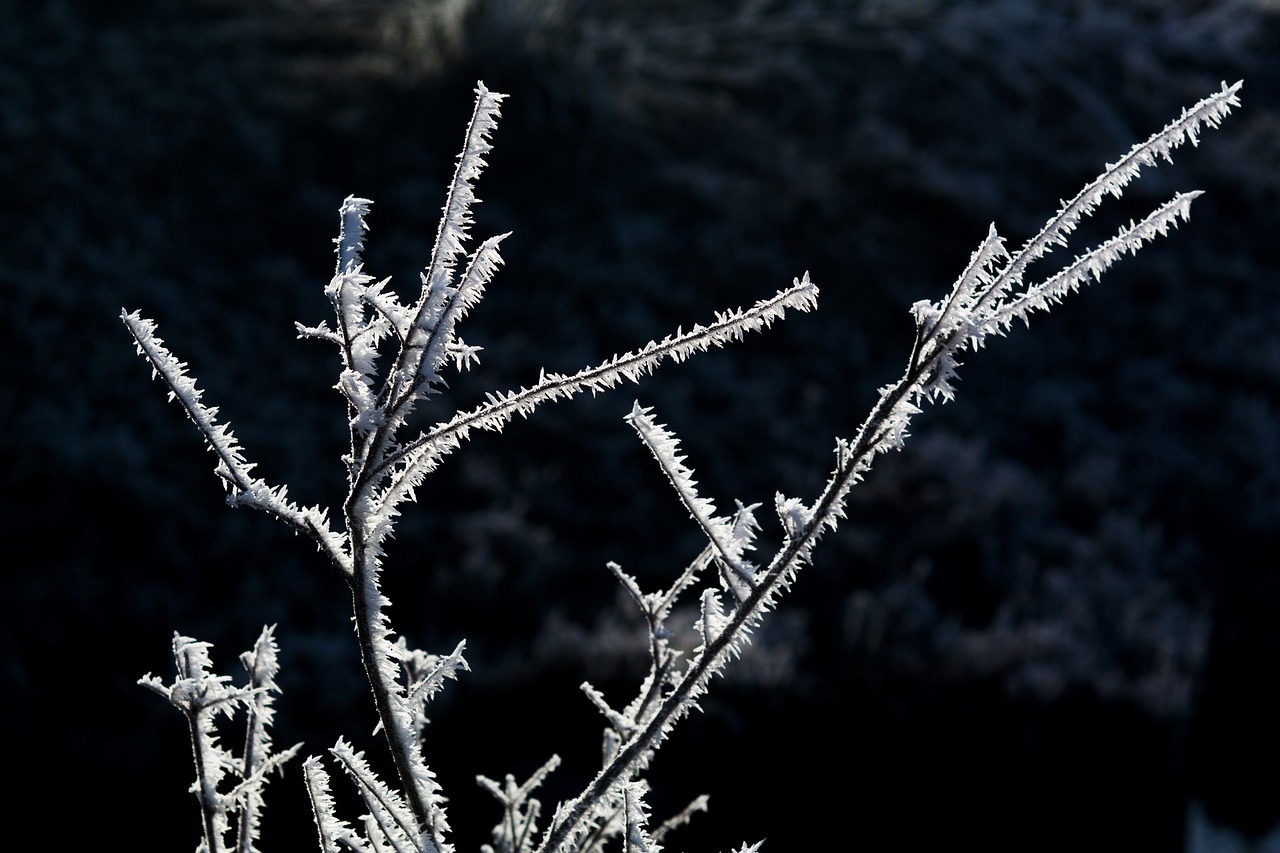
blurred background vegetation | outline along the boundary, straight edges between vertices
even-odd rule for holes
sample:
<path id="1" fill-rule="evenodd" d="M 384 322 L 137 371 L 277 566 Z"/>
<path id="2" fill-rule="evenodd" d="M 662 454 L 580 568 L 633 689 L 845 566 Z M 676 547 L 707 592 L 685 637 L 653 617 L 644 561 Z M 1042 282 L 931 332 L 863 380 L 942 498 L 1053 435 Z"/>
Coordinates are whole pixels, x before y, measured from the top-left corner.
<path id="1" fill-rule="evenodd" d="M 294 338 L 293 323 L 324 320 L 338 205 L 348 193 L 375 199 L 367 268 L 411 288 L 426 258 L 477 78 L 510 96 L 479 191 L 477 235 L 510 230 L 504 267 L 463 337 L 485 347 L 481 369 L 460 378 L 433 418 L 551 370 L 570 370 L 773 293 L 807 268 L 822 290 L 820 311 L 606 397 L 559 405 L 451 457 L 404 519 L 387 572 L 395 625 L 418 647 L 446 651 L 465 636 L 474 672 L 448 691 L 432 716 L 431 761 L 450 793 L 459 849 L 477 849 L 498 814 L 472 776 L 526 775 L 555 750 L 567 758 L 547 796 L 576 792 L 598 763 L 600 720 L 575 687 L 589 677 L 613 700 L 628 698 L 643 663 L 642 635 L 603 564 L 613 559 L 654 587 L 697 552 L 699 535 L 622 419 L 636 396 L 678 432 L 707 492 L 723 505 L 814 493 L 826 476 L 835 435 L 848 435 L 909 353 L 912 301 L 943 295 L 993 220 L 1015 246 L 1103 166 L 1223 82 L 1245 78 L 1244 107 L 1194 149 L 1136 184 L 1077 245 L 1182 189 L 1204 189 L 1191 222 L 1059 309 L 968 360 L 957 402 L 920 418 L 905 453 L 883 458 L 745 660 L 660 755 L 652 775 L 659 819 L 706 790 L 712 810 L 671 841 L 679 848 L 715 850 L 768 836 L 767 850 L 933 848 L 965 838 L 986 849 L 1076 849 L 1103 839 L 1156 851 L 1193 848 L 1189 810 L 1257 836 L 1280 819 L 1280 704 L 1273 686 L 1280 647 L 1280 7 L 1266 0 L 897 0 L 604 0 L 45 0 L 0 0 L 0 171 L 6 380 L 0 386 L 6 546 L 0 644 L 4 729 L 30 796 L 58 799 L 93 834 L 128 833 L 145 849 L 194 844 L 197 826 L 182 718 L 133 683 L 147 670 L 168 676 L 172 630 L 211 640 L 228 671 L 264 623 L 278 623 L 284 668 L 277 738 L 319 753 L 343 733 L 380 758 L 341 581 L 308 546 L 261 516 L 225 510 L 197 436 L 133 354 L 118 311 L 140 308 L 200 380 L 266 476 L 306 503 L 340 501 L 344 428 L 334 352 Z M 296 769 L 274 787 L 263 849 L 308 849 L 313 842 Z"/>

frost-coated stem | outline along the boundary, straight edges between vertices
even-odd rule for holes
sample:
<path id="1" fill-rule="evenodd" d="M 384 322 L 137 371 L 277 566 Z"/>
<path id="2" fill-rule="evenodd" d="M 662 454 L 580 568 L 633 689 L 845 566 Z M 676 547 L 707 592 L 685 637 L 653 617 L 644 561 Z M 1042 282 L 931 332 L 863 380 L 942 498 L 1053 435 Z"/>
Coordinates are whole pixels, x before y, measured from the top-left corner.
<path id="1" fill-rule="evenodd" d="M 377 635 L 379 631 L 376 609 L 369 600 L 369 585 L 358 579 L 352 583 L 354 619 L 361 656 L 374 700 L 377 715 L 411 808 L 420 825 L 426 821 L 426 806 L 416 794 L 406 754 L 417 745 L 405 742 L 400 727 L 390 723 L 394 712 L 390 697 L 398 690 L 397 686 L 384 677 L 384 668 L 377 665 L 381 655 Z"/>
<path id="2" fill-rule="evenodd" d="M 273 636 L 273 627 L 266 627 L 252 649 L 240 658 L 250 677 L 248 688 L 252 695 L 248 706 L 244 749 L 242 754 L 240 775 L 245 789 L 237 826 L 236 853 L 254 853 L 254 844 L 259 838 L 261 815 L 264 803 L 260 783 L 255 784 L 256 780 L 277 762 L 271 755 L 271 741 L 269 730 L 273 715 L 273 692 L 278 692 L 275 676 L 278 672 L 277 649 Z M 296 747 L 284 754 L 289 755 L 296 751 Z"/>
<path id="3" fill-rule="evenodd" d="M 222 831 L 227 821 L 220 807 L 220 798 L 216 788 L 216 784 L 211 777 L 211 770 L 205 758 L 212 753 L 200 716 L 205 711 L 197 710 L 188 713 L 188 724 L 193 745 L 194 761 L 197 777 L 197 794 L 200 805 L 202 825 L 206 849 L 212 853 L 225 853 Z"/>
<path id="4" fill-rule="evenodd" d="M 388 632 L 383 611 L 385 601 L 378 587 L 376 566 L 365 559 L 358 563 L 361 567 L 351 582 L 354 618 L 361 658 L 374 700 L 376 714 L 393 759 L 402 790 L 417 825 L 415 836 L 434 838 L 440 828 L 433 825 L 433 812 L 418 781 L 415 765 L 420 762 L 418 740 L 401 719 L 402 691 L 394 679 L 390 667 L 385 665 L 390 645 L 385 636 Z M 353 547 L 362 547 L 361 539 L 353 534 Z"/>

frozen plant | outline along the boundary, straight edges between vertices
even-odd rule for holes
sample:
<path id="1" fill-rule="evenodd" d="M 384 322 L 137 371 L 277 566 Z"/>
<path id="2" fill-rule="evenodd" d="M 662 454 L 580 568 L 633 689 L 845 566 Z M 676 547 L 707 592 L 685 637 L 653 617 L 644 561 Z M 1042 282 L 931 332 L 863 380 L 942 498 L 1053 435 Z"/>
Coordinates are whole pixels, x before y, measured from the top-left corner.
<path id="1" fill-rule="evenodd" d="M 199 851 L 217 853 L 233 848 L 238 853 L 248 853 L 259 836 L 259 821 L 263 806 L 263 787 L 271 770 L 277 770 L 299 751 L 301 743 L 272 756 L 269 729 L 272 716 L 273 693 L 280 692 L 274 680 L 279 668 L 273 628 L 264 628 L 253 649 L 241 655 L 240 660 L 250 676 L 246 687 L 232 687 L 229 677 L 212 674 L 208 644 L 175 634 L 172 647 L 178 676 L 170 686 L 148 674 L 139 682 L 169 700 L 188 720 L 197 775 L 193 790 L 200 804 L 203 836 Z M 219 744 L 214 721 L 219 714 L 232 716 L 243 707 L 248 718 L 243 753 L 239 759 Z M 234 847 L 229 849 L 226 844 L 230 814 L 238 814 Z M 219 784 L 227 772 L 235 775 L 240 781 L 227 792 L 219 791 Z"/>
<path id="2" fill-rule="evenodd" d="M 391 630 L 380 582 L 383 548 L 405 503 L 445 455 L 460 447 L 474 429 L 499 431 L 517 415 L 527 416 L 545 402 L 638 380 L 666 359 L 678 361 L 816 305 L 817 289 L 805 275 L 774 296 L 569 375 L 542 373 L 532 386 L 488 395 L 486 403 L 409 435 L 406 423 L 420 402 L 443 389 L 445 368 L 466 369 L 480 352 L 457 336 L 457 325 L 477 303 L 500 263 L 500 235 L 483 241 L 464 259 L 475 189 L 503 97 L 480 86 L 419 294 L 409 303 L 364 271 L 361 255 L 371 201 L 349 196 L 342 206 L 336 272 L 326 290 L 336 315 L 335 325 L 298 326 L 299 335 L 336 345 L 343 364 L 336 387 L 346 400 L 350 450 L 343 458 L 349 492 L 338 511 L 295 505 L 284 487 L 258 479 L 230 430 L 203 401 L 195 382 L 137 311 L 121 315 L 142 354 L 206 439 L 232 506 L 256 507 L 311 537 L 351 587 L 358 645 L 397 778 L 383 781 L 344 739 L 329 750 L 331 759 L 353 782 L 368 810 L 356 826 L 337 816 L 322 758 L 307 758 L 303 771 L 322 851 L 441 853 L 452 850 L 444 797 L 422 750 L 426 703 L 467 665 L 462 644 L 442 656 L 414 650 Z M 560 761 L 555 755 L 527 781 L 478 779 L 502 806 L 491 853 L 590 853 L 614 844 L 623 851 L 659 850 L 666 833 L 706 805 L 702 798 L 656 828 L 649 818 L 644 773 L 673 726 L 690 711 L 807 563 L 820 537 L 843 517 L 846 495 L 880 453 L 900 447 L 923 402 L 951 399 L 959 355 L 1063 298 L 1187 217 L 1196 193 L 1180 193 L 1043 279 L 1027 280 L 1027 268 L 1060 245 L 1107 195 L 1119 197 L 1131 179 L 1237 107 L 1240 82 L 1209 96 L 1120 158 L 1056 212 L 1036 235 L 1011 254 L 993 225 L 945 299 L 914 304 L 915 340 L 903 376 L 881 389 L 879 399 L 853 437 L 836 439 L 835 467 L 821 493 L 811 500 L 777 495 L 773 501 L 784 535 L 766 559 L 755 560 L 758 503 L 721 513 L 702 495 L 673 435 L 637 402 L 626 420 L 649 449 L 708 543 L 667 588 L 646 593 L 618 564 L 608 565 L 647 621 L 650 667 L 632 702 L 616 708 L 588 683 L 582 689 L 605 718 L 603 765 L 587 787 L 546 814 L 532 793 Z M 252 663 L 250 687 L 234 688 L 209 668 L 206 645 L 178 636 L 173 643 L 180 676 L 169 688 L 150 676 L 142 682 L 167 697 L 191 719 L 197 794 L 204 818 L 203 852 L 225 851 L 230 815 L 237 815 L 238 850 L 253 850 L 264 780 L 295 751 L 268 757 L 269 697 L 274 688 L 274 644 L 268 629 L 259 642 L 264 663 Z M 216 743 L 212 717 L 241 708 L 249 712 L 250 739 L 240 764 Z M 698 597 L 697 646 L 677 649 L 667 621 L 681 596 Z M 227 792 L 218 787 L 229 769 L 241 780 Z"/>

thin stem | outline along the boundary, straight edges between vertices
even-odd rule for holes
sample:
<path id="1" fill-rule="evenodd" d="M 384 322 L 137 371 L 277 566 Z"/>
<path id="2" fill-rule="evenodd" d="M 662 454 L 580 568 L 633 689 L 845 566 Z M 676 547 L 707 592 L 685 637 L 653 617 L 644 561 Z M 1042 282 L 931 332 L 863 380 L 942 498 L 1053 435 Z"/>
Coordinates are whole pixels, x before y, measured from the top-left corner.
<path id="1" fill-rule="evenodd" d="M 369 570 L 366 560 L 359 560 L 359 567 L 350 582 L 352 591 L 355 622 L 361 657 L 374 699 L 376 712 L 389 747 L 403 791 L 419 828 L 428 824 L 428 809 L 421 796 L 408 757 L 417 744 L 405 742 L 403 730 L 395 718 L 396 710 L 392 704 L 397 685 L 386 680 L 383 667 L 379 665 L 382 652 L 379 648 L 379 609 L 372 603 L 370 594 L 379 595 L 376 588 L 367 577 Z M 357 533 L 352 530 L 353 546 L 358 548 Z"/>
<path id="2" fill-rule="evenodd" d="M 200 802 L 201 816 L 206 848 L 211 853 L 224 853 L 224 847 L 221 835 L 217 830 L 218 796 L 216 789 L 208 780 L 208 769 L 205 764 L 205 740 L 199 715 L 206 712 L 201 708 L 193 708 L 186 713 L 192 740 L 195 765 L 198 783 L 198 798 Z"/>

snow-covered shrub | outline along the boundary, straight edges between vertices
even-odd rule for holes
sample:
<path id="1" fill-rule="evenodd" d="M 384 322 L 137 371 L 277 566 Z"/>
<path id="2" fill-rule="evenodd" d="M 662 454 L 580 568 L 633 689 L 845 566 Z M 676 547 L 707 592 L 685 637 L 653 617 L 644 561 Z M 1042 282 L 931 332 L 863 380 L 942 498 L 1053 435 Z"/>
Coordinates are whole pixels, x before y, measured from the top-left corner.
<path id="1" fill-rule="evenodd" d="M 357 641 L 397 778 L 385 782 L 347 741 L 339 738 L 329 757 L 352 780 L 367 810 L 356 826 L 339 817 L 323 760 L 313 755 L 302 767 L 323 851 L 452 851 L 445 797 L 423 749 L 427 701 L 468 668 L 462 643 L 444 655 L 418 651 L 392 629 L 380 579 L 385 548 L 404 504 L 413 502 L 426 477 L 477 430 L 499 431 L 518 415 L 526 418 L 544 403 L 637 381 L 666 360 L 679 361 L 816 305 L 818 291 L 806 274 L 776 295 L 570 374 L 543 373 L 528 387 L 490 394 L 485 403 L 422 429 L 411 426 L 417 407 L 445 389 L 448 368 L 463 370 L 478 361 L 480 350 L 458 337 L 458 326 L 478 303 L 501 262 L 498 235 L 466 252 L 474 193 L 503 98 L 481 84 L 420 291 L 410 303 L 364 270 L 362 255 L 371 201 L 349 196 L 341 207 L 336 271 L 325 291 L 336 313 L 335 325 L 298 326 L 299 336 L 336 345 L 343 363 L 335 388 L 345 397 L 350 445 L 344 463 L 348 492 L 340 507 L 299 506 L 284 487 L 258 478 L 235 437 L 155 331 L 155 324 L 134 312 L 121 315 L 140 351 L 202 434 L 233 505 L 257 508 L 309 537 L 351 587 Z M 1119 197 L 1130 181 L 1239 105 L 1237 83 L 1209 96 L 1116 161 L 1055 213 L 1035 236 L 1010 253 L 993 224 L 946 297 L 914 304 L 915 337 L 903 376 L 884 386 L 863 424 L 835 445 L 835 467 L 820 493 L 810 498 L 774 495 L 782 537 L 757 560 L 757 502 L 722 513 L 700 491 L 675 436 L 638 402 L 626 419 L 653 456 L 706 541 L 704 549 L 663 589 L 647 592 L 617 563 L 608 566 L 647 624 L 649 670 L 631 701 L 619 708 L 588 682 L 581 688 L 606 720 L 602 767 L 586 787 L 545 814 L 533 793 L 560 761 L 554 755 L 524 783 L 477 779 L 502 806 L 490 852 L 598 851 L 615 841 L 623 851 L 658 850 L 665 835 L 706 805 L 702 799 L 656 826 L 650 821 L 645 773 L 672 728 L 693 709 L 811 559 L 818 541 L 844 517 L 847 495 L 881 453 L 901 447 L 922 404 L 952 399 L 960 355 L 1064 297 L 1188 217 L 1196 192 L 1180 193 L 1050 274 L 1030 280 L 1026 270 L 1061 245 L 1108 195 Z M 202 851 L 254 850 L 267 772 L 282 767 L 298 747 L 273 755 L 267 735 L 276 673 L 274 638 L 267 628 L 244 661 L 252 678 L 242 689 L 212 671 L 207 645 L 178 635 L 173 642 L 179 677 L 170 686 L 149 675 L 142 683 L 171 700 L 189 719 L 203 824 Z M 215 717 L 241 710 L 249 716 L 245 752 L 238 758 L 218 744 Z M 679 603 L 697 600 L 691 640 L 672 619 Z"/>

